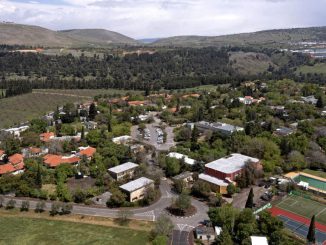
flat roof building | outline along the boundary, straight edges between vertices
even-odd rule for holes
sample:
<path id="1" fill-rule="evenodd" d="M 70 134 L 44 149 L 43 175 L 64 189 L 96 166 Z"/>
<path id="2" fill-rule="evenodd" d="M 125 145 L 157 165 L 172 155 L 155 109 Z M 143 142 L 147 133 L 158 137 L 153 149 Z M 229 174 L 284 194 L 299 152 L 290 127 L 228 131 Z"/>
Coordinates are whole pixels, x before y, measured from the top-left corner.
<path id="1" fill-rule="evenodd" d="M 135 180 L 129 182 L 119 187 L 122 191 L 128 194 L 129 201 L 132 202 L 134 202 L 143 199 L 148 188 L 154 188 L 154 181 L 145 177 L 142 177 Z"/>
<path id="2" fill-rule="evenodd" d="M 166 156 L 172 158 L 177 158 L 175 159 L 181 160 L 183 159 L 186 164 L 190 165 L 194 165 L 196 162 L 196 160 L 190 158 L 186 155 L 175 152 L 171 152 Z"/>
<path id="3" fill-rule="evenodd" d="M 130 179 L 133 175 L 135 170 L 139 165 L 131 162 L 128 162 L 108 169 L 108 171 L 113 178 L 117 180 L 121 180 L 123 178 L 128 175 Z"/>
<path id="4" fill-rule="evenodd" d="M 196 125 L 198 129 L 203 131 L 208 130 L 210 130 L 214 132 L 218 132 L 224 135 L 226 135 L 228 136 L 236 132 L 243 131 L 244 131 L 244 128 L 236 126 L 229 124 L 218 122 L 214 123 L 210 123 L 205 121 L 201 121 L 197 123 L 196 124 Z"/>
<path id="5" fill-rule="evenodd" d="M 237 153 L 234 153 L 230 155 L 211 162 L 205 165 L 205 173 L 199 175 L 199 179 L 200 179 L 209 183 L 214 191 L 218 191 L 219 193 L 226 194 L 226 188 L 228 184 L 234 182 L 235 178 L 242 172 L 247 163 L 254 163 L 256 168 L 261 168 L 260 160 L 256 158 L 251 157 Z"/>

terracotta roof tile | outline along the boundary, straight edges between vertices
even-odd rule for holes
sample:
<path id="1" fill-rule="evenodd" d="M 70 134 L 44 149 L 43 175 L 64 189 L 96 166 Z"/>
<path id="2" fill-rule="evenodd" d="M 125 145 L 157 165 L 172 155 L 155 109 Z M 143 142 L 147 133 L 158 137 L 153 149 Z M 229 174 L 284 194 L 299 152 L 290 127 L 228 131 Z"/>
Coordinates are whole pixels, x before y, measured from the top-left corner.
<path id="1" fill-rule="evenodd" d="M 79 153 L 82 155 L 84 155 L 88 157 L 92 157 L 95 153 L 96 152 L 96 148 L 90 147 L 86 147 L 88 148 L 81 149 Z"/>
<path id="2" fill-rule="evenodd" d="M 80 158 L 76 156 L 66 157 L 59 155 L 47 154 L 47 155 L 43 157 L 43 159 L 44 163 L 50 167 L 56 167 L 62 164 L 68 163 L 71 164 L 78 163 L 80 160 Z"/>

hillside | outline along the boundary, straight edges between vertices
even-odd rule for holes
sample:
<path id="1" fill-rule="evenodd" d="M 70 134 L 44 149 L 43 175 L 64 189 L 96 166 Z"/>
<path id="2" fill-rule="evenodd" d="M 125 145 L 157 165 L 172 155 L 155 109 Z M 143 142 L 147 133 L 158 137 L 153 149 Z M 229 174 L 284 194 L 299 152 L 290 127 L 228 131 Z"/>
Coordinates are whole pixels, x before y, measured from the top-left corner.
<path id="1" fill-rule="evenodd" d="M 97 45 L 112 44 L 116 44 L 120 43 L 125 44 L 137 44 L 137 41 L 131 38 L 116 32 L 109 31 L 104 29 L 74 29 L 72 30 L 67 30 L 59 31 L 63 34 L 69 37 L 80 41 L 84 43 L 97 44 Z"/>
<path id="2" fill-rule="evenodd" d="M 27 25 L 6 23 L 0 23 L 0 44 L 18 45 L 33 46 L 56 47 L 77 47 L 94 45 L 103 46 L 113 44 L 117 44 L 121 43 L 126 44 L 134 44 L 137 42 L 130 38 L 115 32 L 105 30 L 93 29 L 70 30 L 64 31 L 55 31 L 44 28 L 43 27 Z"/>
<path id="3" fill-rule="evenodd" d="M 289 42 L 311 41 L 313 40 L 317 41 L 326 40 L 326 27 L 312 27 L 308 28 L 301 28 L 287 29 L 271 30 L 248 33 L 235 34 L 231 35 L 215 36 L 180 36 L 172 37 L 161 39 L 153 43 L 152 45 L 157 46 L 222 46 L 228 45 L 237 46 L 253 45 L 266 46 L 272 47 L 275 46 L 287 46 Z"/>

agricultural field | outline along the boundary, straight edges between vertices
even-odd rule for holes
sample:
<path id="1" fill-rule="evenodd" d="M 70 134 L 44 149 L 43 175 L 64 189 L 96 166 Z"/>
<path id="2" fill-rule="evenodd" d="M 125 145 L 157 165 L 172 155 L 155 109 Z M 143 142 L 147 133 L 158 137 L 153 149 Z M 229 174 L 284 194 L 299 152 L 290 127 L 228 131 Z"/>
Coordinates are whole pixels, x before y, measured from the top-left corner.
<path id="1" fill-rule="evenodd" d="M 0 233 L 0 244 L 22 244 L 26 245 L 33 244 L 54 244 L 58 245 L 63 244 L 118 244 L 122 245 L 135 244 L 146 244 L 148 240 L 148 232 L 144 231 L 134 230 L 126 228 L 109 227 L 79 223 L 55 220 L 39 219 L 20 217 L 12 217 L 0 216 L 0 226 L 2 227 Z"/>
<path id="2" fill-rule="evenodd" d="M 82 102 L 91 100 L 95 95 L 102 94 L 112 94 L 117 93 L 124 94 L 128 91 L 115 90 L 110 90 L 35 90 L 31 93 L 8 98 L 0 99 L 0 105 L 2 113 L 0 124 L 0 128 L 4 128 L 12 126 L 41 116 L 50 111 L 55 110 L 57 106 L 63 105 L 67 103 Z"/>
<path id="3" fill-rule="evenodd" d="M 312 73 L 326 74 L 326 63 L 319 63 L 312 66 L 306 66 L 308 65 L 298 67 L 296 71 L 296 74 L 303 73 L 303 74 Z"/>
<path id="4" fill-rule="evenodd" d="M 279 208 L 296 214 L 309 219 L 314 215 L 316 215 L 316 221 L 321 223 L 322 224 L 326 225 L 326 205 L 316 201 L 299 196 L 293 195 L 292 195 L 283 200 L 275 206 Z"/>

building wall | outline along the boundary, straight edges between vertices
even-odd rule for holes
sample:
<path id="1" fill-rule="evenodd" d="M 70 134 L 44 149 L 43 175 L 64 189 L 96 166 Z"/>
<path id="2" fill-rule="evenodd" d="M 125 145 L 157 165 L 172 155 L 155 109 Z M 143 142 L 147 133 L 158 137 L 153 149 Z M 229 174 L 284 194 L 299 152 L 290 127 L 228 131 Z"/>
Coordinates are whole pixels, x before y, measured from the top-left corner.
<path id="1" fill-rule="evenodd" d="M 133 202 L 143 199 L 147 189 L 150 188 L 154 188 L 154 183 L 151 184 L 144 187 L 134 191 L 130 193 L 129 194 L 129 201 L 132 202 Z"/>
<path id="2" fill-rule="evenodd" d="M 124 172 L 122 172 L 117 174 L 113 172 L 110 172 L 110 174 L 114 179 L 118 181 L 122 179 L 127 175 L 130 177 L 128 178 L 132 178 L 134 173 L 135 169 L 130 169 L 132 170 L 128 170 Z"/>

